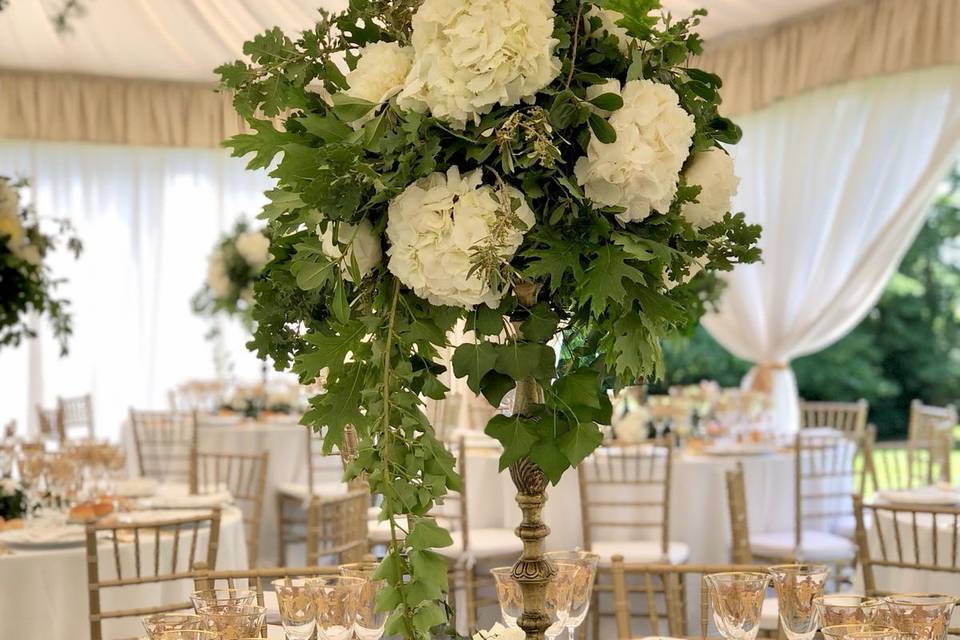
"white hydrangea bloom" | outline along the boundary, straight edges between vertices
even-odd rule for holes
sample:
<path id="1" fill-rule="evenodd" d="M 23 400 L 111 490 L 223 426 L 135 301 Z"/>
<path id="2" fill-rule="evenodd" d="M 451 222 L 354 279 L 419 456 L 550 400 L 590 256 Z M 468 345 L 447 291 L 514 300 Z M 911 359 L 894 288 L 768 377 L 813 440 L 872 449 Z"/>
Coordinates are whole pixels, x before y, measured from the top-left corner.
<path id="1" fill-rule="evenodd" d="M 225 262 L 222 252 L 218 247 L 209 258 L 206 279 L 206 283 L 215 298 L 224 298 L 229 294 L 231 287 L 231 282 L 227 273 Z"/>
<path id="2" fill-rule="evenodd" d="M 413 53 L 411 47 L 401 47 L 397 42 L 377 42 L 366 45 L 361 51 L 355 69 L 347 74 L 346 78 L 349 88 L 343 92 L 347 95 L 377 104 L 387 101 L 402 89 L 413 60 Z"/>
<path id="3" fill-rule="evenodd" d="M 481 631 L 473 636 L 473 640 L 524 640 L 526 636 L 524 631 L 516 627 L 510 628 L 506 627 L 499 623 L 495 623 L 493 627 L 488 631 Z"/>
<path id="4" fill-rule="evenodd" d="M 379 236 L 374 233 L 372 225 L 368 220 L 364 219 L 356 225 L 345 223 L 339 223 L 337 237 L 339 242 L 334 242 L 334 225 L 329 223 L 325 232 L 317 229 L 321 242 L 321 247 L 324 254 L 332 260 L 339 261 L 344 255 L 341 247 L 346 247 L 346 258 L 340 266 L 340 271 L 343 278 L 348 281 L 354 282 L 349 270 L 352 259 L 356 260 L 361 277 L 368 275 L 382 261 L 382 251 Z"/>
<path id="5" fill-rule="evenodd" d="M 556 77 L 560 69 L 560 60 L 553 54 L 558 41 L 553 36 L 554 22 L 553 1 L 546 0 L 425 0 L 413 18 L 413 34 L 414 62 L 397 103 L 403 108 L 426 112 L 461 129 L 469 121 L 476 122 L 496 104 L 509 106 L 530 99 Z"/>
<path id="6" fill-rule="evenodd" d="M 591 6 L 587 13 L 587 17 L 598 16 L 601 21 L 601 26 L 599 30 L 593 32 L 594 34 L 601 35 L 605 32 L 617 38 L 620 51 L 624 55 L 629 54 L 629 45 L 634 39 L 629 35 L 624 27 L 619 26 L 616 22 L 624 16 L 617 11 Z"/>
<path id="7" fill-rule="evenodd" d="M 238 252 L 249 265 L 257 271 L 261 268 L 270 260 L 269 247 L 270 243 L 269 239 L 259 231 L 248 231 L 238 235 L 235 245 Z"/>
<path id="8" fill-rule="evenodd" d="M 720 148 L 714 147 L 706 151 L 694 155 L 685 172 L 686 184 L 700 186 L 701 190 L 695 203 L 685 203 L 680 210 L 685 219 L 698 229 L 706 228 L 722 220 L 725 214 L 730 210 L 732 197 L 736 194 L 739 184 L 739 178 L 735 175 L 733 159 Z"/>
<path id="9" fill-rule="evenodd" d="M 0 178 L 0 216 L 9 215 L 16 215 L 19 209 L 19 192 L 11 185 L 7 179 Z"/>
<path id="10" fill-rule="evenodd" d="M 695 129 L 694 118 L 680 106 L 678 96 L 669 86 L 648 80 L 634 80 L 626 83 L 620 92 L 624 105 L 607 119 L 617 134 L 617 140 L 609 144 L 600 143 L 593 135 L 588 146 L 587 155 L 580 158 L 575 165 L 575 176 L 588 197 L 599 205 L 624 207 L 624 211 L 617 216 L 623 223 L 645 219 L 653 210 L 667 212 L 676 192 L 680 171 L 687 156 Z M 615 86 L 604 87 L 608 90 L 616 90 Z"/>
<path id="11" fill-rule="evenodd" d="M 467 276 L 471 269 L 473 252 L 490 234 L 491 229 L 503 215 L 501 204 L 493 187 L 482 184 L 482 174 L 479 169 L 461 177 L 458 167 L 451 167 L 446 174 L 435 173 L 409 186 L 389 204 L 387 234 L 391 245 L 389 251 L 389 270 L 419 296 L 434 304 L 469 307 L 484 303 L 494 307 L 502 296 L 503 291 L 495 291 L 475 273 Z M 512 257 L 523 241 L 524 231 L 511 228 L 501 248 L 500 256 L 505 262 Z M 519 191 L 511 187 L 510 195 L 522 202 L 516 213 L 529 230 L 534 224 L 534 215 Z"/>
<path id="12" fill-rule="evenodd" d="M 13 211 L 7 212 L 0 211 L 0 236 L 8 236 L 7 244 L 11 251 L 15 250 L 24 242 L 25 232 L 22 221 L 15 209 Z"/>

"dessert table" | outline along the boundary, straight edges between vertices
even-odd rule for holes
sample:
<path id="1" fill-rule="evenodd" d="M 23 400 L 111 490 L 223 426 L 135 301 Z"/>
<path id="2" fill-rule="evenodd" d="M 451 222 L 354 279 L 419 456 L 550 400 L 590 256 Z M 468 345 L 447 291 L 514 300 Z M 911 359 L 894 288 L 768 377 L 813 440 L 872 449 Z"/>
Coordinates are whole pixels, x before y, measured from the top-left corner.
<path id="1" fill-rule="evenodd" d="M 81 544 L 60 548 L 12 548 L 7 555 L 0 555 L 0 583 L 3 587 L 0 599 L 0 637 L 21 640 L 89 640 L 87 581 L 85 547 Z M 154 606 L 162 602 L 187 600 L 193 586 L 191 581 L 179 581 L 155 585 L 144 585 L 104 591 L 104 607 L 112 609 Z M 242 514 L 238 508 L 227 507 L 222 510 L 217 569 L 243 569 L 248 565 Z M 138 617 L 104 622 L 104 631 L 107 638 L 140 636 L 143 632 Z M 133 565 L 133 543 L 121 543 L 121 561 L 125 569 Z M 113 561 L 110 557 L 101 563 L 102 576 L 112 576 L 115 572 Z M 161 555 L 169 555 L 173 542 L 172 538 L 161 538 Z M 200 546 L 206 544 L 206 531 L 202 529 L 197 539 Z M 103 539 L 101 555 L 113 548 L 112 544 Z M 140 552 L 144 558 L 146 545 Z"/>
<path id="2" fill-rule="evenodd" d="M 286 483 L 306 483 L 307 455 L 305 444 L 305 427 L 299 424 L 296 416 L 275 416 L 269 419 L 251 420 L 236 416 L 199 415 L 197 441 L 199 451 L 211 452 L 256 455 L 265 451 L 269 452 L 258 556 L 260 563 L 274 562 L 277 551 L 277 520 L 275 495 L 278 487 Z M 125 422 L 122 432 L 122 440 L 127 456 L 128 473 L 132 476 L 139 476 L 132 428 L 129 422 Z"/>

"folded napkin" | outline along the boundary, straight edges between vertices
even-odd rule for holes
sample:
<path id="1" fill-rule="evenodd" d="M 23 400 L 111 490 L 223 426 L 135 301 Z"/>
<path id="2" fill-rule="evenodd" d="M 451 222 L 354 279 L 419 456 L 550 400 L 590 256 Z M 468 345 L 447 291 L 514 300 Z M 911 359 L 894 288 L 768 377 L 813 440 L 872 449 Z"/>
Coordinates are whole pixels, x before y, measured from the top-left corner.
<path id="1" fill-rule="evenodd" d="M 140 501 L 139 506 L 143 509 L 197 509 L 221 507 L 232 503 L 233 499 L 230 491 L 220 491 L 212 493 L 196 495 L 182 494 L 162 494 Z"/>

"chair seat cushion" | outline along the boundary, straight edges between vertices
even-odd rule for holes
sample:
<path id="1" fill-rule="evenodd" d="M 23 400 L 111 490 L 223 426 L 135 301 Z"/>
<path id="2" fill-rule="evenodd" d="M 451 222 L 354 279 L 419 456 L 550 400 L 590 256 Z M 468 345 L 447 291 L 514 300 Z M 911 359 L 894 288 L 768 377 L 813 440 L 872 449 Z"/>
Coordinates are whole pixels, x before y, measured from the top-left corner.
<path id="1" fill-rule="evenodd" d="M 778 606 L 776 597 L 764 598 L 762 606 L 760 625 L 760 630 L 773 631 L 778 630 L 779 622 Z"/>
<path id="2" fill-rule="evenodd" d="M 622 555 L 626 563 L 658 563 L 667 562 L 671 564 L 683 564 L 689 559 L 690 553 L 688 545 L 678 542 L 669 542 L 668 546 L 667 557 L 662 553 L 660 541 L 616 541 L 604 542 L 592 542 L 590 551 L 600 556 L 600 565 L 609 567 L 613 555 Z"/>
<path id="3" fill-rule="evenodd" d="M 281 483 L 277 485 L 277 492 L 282 495 L 302 500 L 306 500 L 308 493 L 308 488 L 307 484 L 289 482 L 291 483 Z"/>
<path id="4" fill-rule="evenodd" d="M 802 543 L 802 549 L 795 549 L 795 533 L 790 531 L 750 534 L 750 544 L 752 553 L 757 556 L 772 558 L 785 558 L 796 555 L 797 560 L 826 562 L 851 560 L 856 555 L 856 547 L 852 541 L 845 537 L 824 531 L 804 530 L 801 537 Z"/>
<path id="5" fill-rule="evenodd" d="M 309 489 L 307 484 L 303 483 L 288 482 L 278 484 L 276 489 L 279 494 L 307 502 L 309 497 Z M 338 482 L 329 482 L 313 486 L 316 495 L 321 496 L 337 496 L 346 493 L 347 489 L 346 483 Z"/>
<path id="6" fill-rule="evenodd" d="M 491 558 L 503 555 L 520 554 L 523 545 L 512 529 L 487 528 L 471 529 L 468 537 L 469 547 L 464 554 L 462 532 L 458 531 L 451 532 L 453 545 L 435 550 L 448 558 L 457 558 L 468 556 L 476 559 Z"/>
<path id="7" fill-rule="evenodd" d="M 375 507 L 370 510 L 374 512 L 371 518 L 368 510 L 367 537 L 369 542 L 376 544 L 386 544 L 392 540 L 390 525 L 389 521 L 381 521 L 377 519 L 380 509 Z"/>

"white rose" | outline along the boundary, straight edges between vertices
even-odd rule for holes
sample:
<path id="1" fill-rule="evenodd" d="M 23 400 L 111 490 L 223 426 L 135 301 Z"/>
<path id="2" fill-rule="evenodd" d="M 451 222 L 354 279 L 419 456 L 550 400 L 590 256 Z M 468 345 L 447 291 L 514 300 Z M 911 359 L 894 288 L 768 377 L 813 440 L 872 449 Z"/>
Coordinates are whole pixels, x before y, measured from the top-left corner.
<path id="1" fill-rule="evenodd" d="M 413 60 L 412 48 L 402 47 L 397 42 L 376 42 L 366 45 L 361 51 L 355 69 L 347 74 L 346 78 L 349 88 L 343 92 L 347 95 L 377 104 L 385 102 L 402 89 Z"/>
<path id="2" fill-rule="evenodd" d="M 615 23 L 624 16 L 617 11 L 591 6 L 586 15 L 588 18 L 596 16 L 600 18 L 601 22 L 601 27 L 590 35 L 602 35 L 606 33 L 616 38 L 618 42 L 618 47 L 623 55 L 629 54 L 629 45 L 634 39 L 628 34 L 626 29 Z"/>
<path id="3" fill-rule="evenodd" d="M 493 627 L 488 631 L 481 631 L 473 636 L 473 640 L 524 640 L 526 636 L 524 631 L 518 628 L 508 628 L 499 623 L 495 623 Z"/>
<path id="4" fill-rule="evenodd" d="M 380 237 L 374 233 L 371 223 L 365 219 L 356 225 L 340 222 L 337 226 L 337 242 L 334 242 L 334 223 L 328 224 L 326 231 L 322 232 L 318 229 L 323 253 L 333 261 L 338 262 L 344 257 L 343 261 L 339 266 L 343 279 L 353 283 L 353 278 L 349 270 L 352 260 L 356 260 L 361 277 L 368 275 L 382 260 L 382 251 L 380 243 Z M 341 247 L 346 247 L 346 254 L 345 258 Z"/>
<path id="5" fill-rule="evenodd" d="M 548 85 L 559 73 L 561 61 L 553 54 L 558 41 L 553 36 L 555 14 L 552 0 L 425 0 L 413 18 L 413 65 L 398 99 L 399 106 L 421 112 L 429 110 L 432 115 L 462 129 L 468 121 L 478 122 L 480 115 L 487 113 L 497 104 L 508 106 L 531 100 L 536 93 Z"/>
<path id="6" fill-rule="evenodd" d="M 10 183 L 8 179 L 0 177 L 0 216 L 9 215 L 17 216 L 19 209 L 19 192 Z"/>
<path id="7" fill-rule="evenodd" d="M 599 205 L 622 207 L 626 210 L 616 216 L 623 222 L 643 220 L 653 211 L 667 212 L 675 196 L 680 171 L 687 156 L 695 129 L 694 118 L 680 106 L 678 96 L 669 86 L 646 80 L 634 80 L 626 83 L 620 92 L 624 105 L 607 119 L 617 134 L 617 139 L 611 144 L 601 143 L 592 135 L 586 156 L 581 157 L 574 167 L 578 183 L 584 187 L 587 197 Z M 614 91 L 616 86 L 604 86 L 605 90 Z"/>
<path id="8" fill-rule="evenodd" d="M 4 213 L 0 212 L 0 236 L 7 236 L 7 244 L 11 251 L 15 251 L 24 241 L 25 233 L 22 221 L 15 209 L 8 213 Z"/>
<path id="9" fill-rule="evenodd" d="M 409 186 L 389 204 L 387 234 L 391 245 L 389 251 L 389 270 L 419 296 L 434 304 L 469 307 L 482 303 L 495 306 L 504 292 L 495 291 L 476 273 L 468 275 L 473 267 L 473 254 L 505 214 L 494 188 L 483 183 L 480 169 L 461 176 L 458 167 L 451 167 L 446 174 L 435 173 Z M 508 228 L 498 255 L 505 262 L 510 260 L 523 241 L 524 232 L 515 228 Z M 528 230 L 535 223 L 534 215 L 518 190 L 510 188 L 510 195 L 522 202 L 515 212 Z"/>
<path id="10" fill-rule="evenodd" d="M 739 178 L 735 175 L 733 159 L 720 148 L 714 147 L 707 151 L 695 154 L 685 172 L 686 184 L 691 185 L 699 185 L 701 190 L 695 203 L 685 203 L 681 209 L 681 213 L 686 220 L 699 229 L 708 227 L 722 220 L 724 216 L 730 209 L 731 201 L 739 186 Z"/>
<path id="11" fill-rule="evenodd" d="M 259 231 L 247 231 L 239 235 L 236 240 L 235 244 L 237 251 L 250 266 L 255 270 L 261 269 L 270 259 L 269 249 L 270 243 L 269 238 Z"/>
<path id="12" fill-rule="evenodd" d="M 219 248 L 209 257 L 206 280 L 207 285 L 213 294 L 215 298 L 224 298 L 229 294 L 231 287 L 231 282 L 227 273 L 224 258 L 221 250 Z"/>

